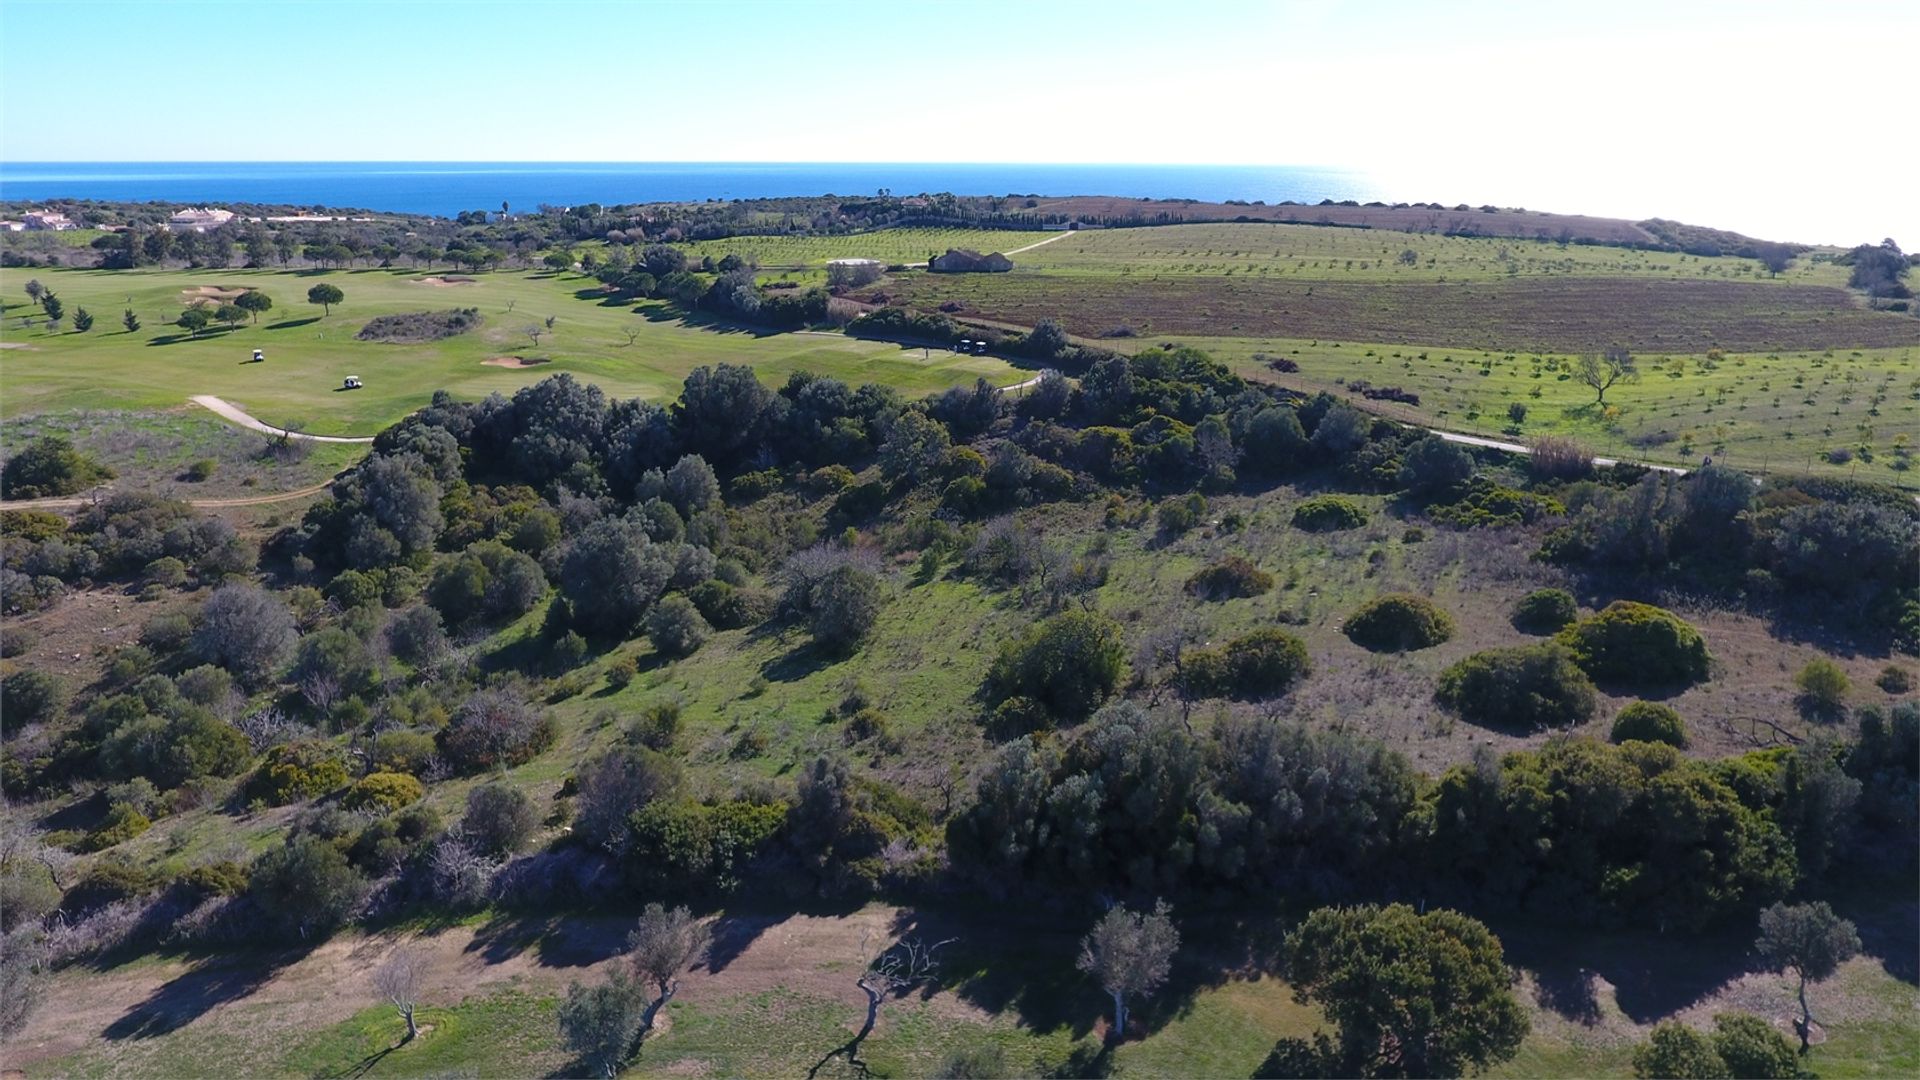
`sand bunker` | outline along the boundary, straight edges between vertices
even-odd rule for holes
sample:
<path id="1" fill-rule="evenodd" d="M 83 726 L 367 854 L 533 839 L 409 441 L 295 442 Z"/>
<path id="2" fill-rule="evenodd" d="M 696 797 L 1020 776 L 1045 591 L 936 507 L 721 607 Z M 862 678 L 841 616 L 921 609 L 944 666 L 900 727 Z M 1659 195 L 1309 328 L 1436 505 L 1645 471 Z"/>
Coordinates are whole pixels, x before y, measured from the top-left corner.
<path id="1" fill-rule="evenodd" d="M 477 284 L 475 278 L 461 276 L 428 276 L 416 279 L 412 279 L 414 283 L 437 287 Z"/>
<path id="2" fill-rule="evenodd" d="M 483 365 L 518 369 L 538 366 L 551 362 L 548 357 L 496 356 L 483 361 Z"/>
<path id="3" fill-rule="evenodd" d="M 233 300 L 249 290 L 242 288 L 233 288 L 205 285 L 181 290 L 182 303 L 189 305 L 211 302 L 225 302 Z"/>
<path id="4" fill-rule="evenodd" d="M 17 342 L 0 342 L 0 349 L 7 350 L 31 350 L 33 347 L 25 343 Z"/>

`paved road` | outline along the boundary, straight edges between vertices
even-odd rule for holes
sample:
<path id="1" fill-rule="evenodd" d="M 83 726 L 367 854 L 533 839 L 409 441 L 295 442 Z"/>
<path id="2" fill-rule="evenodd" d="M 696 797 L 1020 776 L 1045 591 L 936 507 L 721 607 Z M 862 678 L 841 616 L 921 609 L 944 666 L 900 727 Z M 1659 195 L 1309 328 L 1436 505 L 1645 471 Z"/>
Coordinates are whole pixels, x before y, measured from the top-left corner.
<path id="1" fill-rule="evenodd" d="M 322 443 L 347 444 L 372 444 L 374 437 L 344 437 L 315 435 L 285 430 L 268 425 L 221 398 L 210 395 L 195 395 L 189 399 L 192 403 L 205 407 L 231 422 L 248 429 L 298 440 Z"/>

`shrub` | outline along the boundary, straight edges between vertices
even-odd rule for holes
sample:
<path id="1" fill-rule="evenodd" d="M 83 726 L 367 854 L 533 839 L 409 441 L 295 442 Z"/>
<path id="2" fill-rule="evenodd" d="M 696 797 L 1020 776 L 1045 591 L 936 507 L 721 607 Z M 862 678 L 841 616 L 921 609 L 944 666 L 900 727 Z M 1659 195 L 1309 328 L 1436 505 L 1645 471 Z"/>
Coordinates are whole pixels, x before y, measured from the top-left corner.
<path id="1" fill-rule="evenodd" d="M 1483 725 L 1520 730 L 1576 725 L 1591 718 L 1596 708 L 1595 689 L 1569 650 L 1555 643 L 1492 649 L 1473 654 L 1442 671 L 1435 697 L 1441 705 Z"/>
<path id="2" fill-rule="evenodd" d="M 198 483 L 207 481 L 216 473 L 218 465 L 217 461 L 213 459 L 198 459 L 190 464 L 183 474 L 186 481 Z"/>
<path id="3" fill-rule="evenodd" d="M 14 658 L 31 650 L 39 642 L 39 635 L 31 629 L 23 626 L 0 626 L 0 658 Z"/>
<path id="4" fill-rule="evenodd" d="M 520 698 L 502 689 L 490 688 L 477 691 L 466 700 L 441 736 L 441 751 L 455 767 L 468 772 L 522 764 L 549 747 L 555 738 L 555 729 L 551 718 L 540 713 Z"/>
<path id="5" fill-rule="evenodd" d="M 1464 449 L 1436 434 L 1428 434 L 1404 451 L 1398 477 L 1400 483 L 1416 496 L 1427 498 L 1443 496 L 1464 484 L 1474 475 L 1473 457 Z"/>
<path id="6" fill-rule="evenodd" d="M 1795 676 L 1795 684 L 1800 691 L 1803 702 L 1813 710 L 1835 716 L 1844 709 L 1851 689 L 1850 681 L 1844 670 L 1831 660 L 1824 657 L 1816 657 L 1808 662 Z"/>
<path id="7" fill-rule="evenodd" d="M 1251 700 L 1266 699 L 1279 696 L 1310 671 L 1310 663 L 1306 646 L 1301 639 L 1277 628 L 1263 628 L 1233 639 L 1214 650 L 1194 650 L 1185 663 L 1185 679 L 1188 692 L 1201 696 L 1226 696 Z"/>
<path id="8" fill-rule="evenodd" d="M 49 435 L 40 437 L 19 450 L 0 467 L 0 498 L 19 500 L 55 497 L 73 494 L 113 477 L 113 471 L 74 449 L 68 440 L 57 436 Z"/>
<path id="9" fill-rule="evenodd" d="M 505 782 L 493 782 L 472 789 L 468 794 L 465 813 L 460 824 L 460 835 L 480 855 L 496 858 L 510 857 L 526 846 L 538 827 L 538 815 L 530 798 L 518 788 Z"/>
<path id="10" fill-rule="evenodd" d="M 302 740 L 287 743 L 271 748 L 264 757 L 250 785 L 252 794 L 273 806 L 326 794 L 345 785 L 349 778 L 346 768 L 333 747 L 316 741 Z"/>
<path id="11" fill-rule="evenodd" d="M 141 644 L 158 653 L 173 653 L 185 647 L 192 637 L 193 627 L 191 619 L 183 612 L 171 612 L 154 616 L 143 625 L 140 636 Z"/>
<path id="12" fill-rule="evenodd" d="M 395 655 L 408 663 L 418 666 L 428 664 L 444 655 L 449 646 L 439 612 L 425 604 L 415 604 L 395 614 L 387 628 L 388 639 Z"/>
<path id="13" fill-rule="evenodd" d="M 1205 498 L 1197 493 L 1178 499 L 1170 499 L 1161 503 L 1156 512 L 1156 525 L 1159 532 L 1168 537 L 1183 535 L 1197 525 L 1206 512 L 1207 506 Z"/>
<path id="14" fill-rule="evenodd" d="M 0 681 L 0 729 L 9 735 L 29 725 L 44 723 L 56 718 L 65 712 L 69 698 L 68 686 L 57 676 L 29 668 L 13 672 Z"/>
<path id="15" fill-rule="evenodd" d="M 716 578 L 698 584 L 688 592 L 688 596 L 705 620 L 713 627 L 724 630 L 741 628 L 762 620 L 768 613 L 767 606 L 762 598 L 751 592 Z"/>
<path id="16" fill-rule="evenodd" d="M 1676 711 L 1665 705 L 1644 701 L 1633 701 L 1626 706 L 1617 714 L 1609 737 L 1615 743 L 1634 741 L 1662 743 L 1684 750 L 1689 742 L 1684 721 Z"/>
<path id="17" fill-rule="evenodd" d="M 882 600 L 881 582 L 874 572 L 854 563 L 847 563 L 835 568 L 812 584 L 807 604 L 807 618 L 809 629 L 816 641 L 829 649 L 849 649 L 864 638 L 877 620 Z"/>
<path id="18" fill-rule="evenodd" d="M 370 320 L 356 335 L 359 341 L 410 344 L 425 343 L 459 335 L 481 325 L 482 317 L 475 307 L 434 312 L 418 312 L 378 316 Z"/>
<path id="19" fill-rule="evenodd" d="M 693 602 L 683 594 L 674 593 L 661 598 L 646 615 L 645 624 L 647 635 L 657 651 L 668 657 L 684 657 L 694 652 L 706 641 L 711 629 Z"/>
<path id="20" fill-rule="evenodd" d="M 1260 570 L 1249 560 L 1237 554 L 1229 555 L 1193 574 L 1186 582 L 1186 591 L 1205 600 L 1219 600 L 1257 596 L 1270 592 L 1274 583 L 1272 575 Z"/>
<path id="21" fill-rule="evenodd" d="M 1529 469 L 1537 477 L 1563 480 L 1578 479 L 1591 473 L 1593 466 L 1592 454 L 1574 439 L 1556 436 L 1546 436 L 1534 439 L 1529 457 Z"/>
<path id="22" fill-rule="evenodd" d="M 424 797 L 424 788 L 418 779 L 405 773 L 375 772 L 361 779 L 350 788 L 342 802 L 347 808 L 357 810 L 371 810 L 387 815 Z"/>
<path id="23" fill-rule="evenodd" d="M 608 686 L 617 689 L 622 689 L 631 684 L 638 672 L 637 659 L 631 654 L 622 654 L 613 658 L 607 666 L 605 677 Z"/>
<path id="24" fill-rule="evenodd" d="M 629 728 L 628 735 L 631 740 L 654 750 L 664 751 L 670 747 L 681 726 L 681 707 L 678 702 L 665 701 L 653 703 L 645 707 Z"/>
<path id="25" fill-rule="evenodd" d="M 1565 590 L 1548 588 L 1530 592 L 1516 603 L 1511 616 L 1512 625 L 1523 632 L 1538 635 L 1549 635 L 1555 633 L 1576 621 L 1579 612 L 1573 596 Z"/>
<path id="26" fill-rule="evenodd" d="M 155 559 L 146 564 L 141 573 L 141 581 L 148 584 L 156 584 L 171 588 L 177 588 L 185 585 L 188 579 L 188 568 L 182 560 L 171 556 L 164 556 Z"/>
<path id="27" fill-rule="evenodd" d="M 429 766 L 438 750 L 433 736 L 422 732 L 402 729 L 380 733 L 373 741 L 372 760 L 376 768 L 393 773 L 419 774 Z"/>
<path id="28" fill-rule="evenodd" d="M 1634 685 L 1688 685 L 1706 679 L 1711 658 L 1703 638 L 1693 626 L 1665 609 L 1632 601 L 1615 601 L 1597 614 L 1563 629 L 1554 640 L 1567 647 L 1589 676 Z"/>
<path id="29" fill-rule="evenodd" d="M 285 845 L 267 851 L 255 860 L 249 872 L 248 893 L 261 910 L 295 928 L 304 936 L 310 932 L 330 930 L 351 918 L 366 893 L 366 883 L 340 850 L 319 836 L 306 834 L 291 838 Z"/>
<path id="30" fill-rule="evenodd" d="M 1876 685 L 1885 692 L 1891 695 L 1901 695 L 1910 692 L 1915 684 L 1912 672 L 1907 669 L 1894 665 L 1887 665 L 1876 678 Z"/>
<path id="31" fill-rule="evenodd" d="M 293 618 L 285 603 L 271 593 L 252 585 L 237 583 L 220 586 L 206 602 L 193 638 L 193 647 L 205 659 L 228 669 L 245 684 L 257 685 L 278 671 L 295 644 L 296 632 Z"/>
<path id="32" fill-rule="evenodd" d="M 1449 615 L 1427 598 L 1412 594 L 1389 594 L 1374 598 L 1356 611 L 1343 623 L 1342 630 L 1350 640 L 1374 652 L 1403 652 L 1429 648 L 1450 639 L 1455 626 Z"/>
<path id="33" fill-rule="evenodd" d="M 1018 638 L 1006 642 L 988 670 L 987 683 L 996 702 L 1019 696 L 1039 702 L 1055 717 L 1072 720 L 1087 716 L 1117 688 L 1126 669 L 1120 626 L 1108 617 L 1085 611 L 1067 611 L 1038 622 Z"/>
<path id="34" fill-rule="evenodd" d="M 137 808 L 126 803 L 116 803 L 110 807 L 102 823 L 84 838 L 79 848 L 82 852 L 97 852 L 116 845 L 146 832 L 151 826 L 151 820 Z"/>
<path id="35" fill-rule="evenodd" d="M 1297 506 L 1292 517 L 1294 527 L 1308 531 L 1333 531 L 1357 528 L 1367 523 L 1368 515 L 1364 507 L 1352 499 L 1337 495 L 1322 495 L 1307 499 Z"/>

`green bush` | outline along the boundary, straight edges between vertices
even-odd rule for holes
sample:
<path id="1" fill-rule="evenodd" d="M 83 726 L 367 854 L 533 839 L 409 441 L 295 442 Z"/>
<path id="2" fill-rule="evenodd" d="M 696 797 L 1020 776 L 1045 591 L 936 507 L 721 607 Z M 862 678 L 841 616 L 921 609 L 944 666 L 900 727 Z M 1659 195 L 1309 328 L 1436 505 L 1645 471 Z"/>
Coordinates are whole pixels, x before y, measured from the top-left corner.
<path id="1" fill-rule="evenodd" d="M 139 638 L 143 645 L 157 653 L 168 654 L 181 650 L 190 642 L 193 631 L 192 621 L 186 613 L 177 611 L 160 614 L 150 618 L 143 626 Z"/>
<path id="2" fill-rule="evenodd" d="M 1570 593 L 1562 589 L 1548 588 L 1530 592 L 1516 603 L 1511 618 L 1512 625 L 1523 632 L 1538 635 L 1549 635 L 1557 632 L 1576 621 L 1578 614 L 1576 601 Z"/>
<path id="3" fill-rule="evenodd" d="M 1310 662 L 1306 646 L 1301 639 L 1280 629 L 1270 627 L 1256 630 L 1231 640 L 1216 649 L 1193 650 L 1185 662 L 1186 690 L 1197 696 L 1225 696 L 1250 700 L 1259 700 L 1279 696 L 1310 672 Z"/>
<path id="4" fill-rule="evenodd" d="M 1292 526 L 1307 531 L 1335 531 L 1357 528 L 1367 523 L 1369 514 L 1361 504 L 1345 496 L 1333 495 L 1322 495 L 1307 499 L 1297 506 L 1292 516 Z"/>
<path id="5" fill-rule="evenodd" d="M 1440 704 L 1479 724 L 1522 731 L 1579 724 L 1591 718 L 1597 705 L 1594 687 L 1569 650 L 1553 643 L 1486 650 L 1469 656 L 1442 671 L 1435 697 Z"/>
<path id="6" fill-rule="evenodd" d="M 181 559 L 170 556 L 164 556 L 148 562 L 142 570 L 141 581 L 147 584 L 156 584 L 171 588 L 177 588 L 186 584 L 188 579 L 188 568 Z"/>
<path id="7" fill-rule="evenodd" d="M 350 776 L 334 747 L 316 741 L 302 740 L 270 748 L 255 773 L 250 788 L 253 795 L 271 805 L 280 805 L 325 794 L 346 785 Z"/>
<path id="8" fill-rule="evenodd" d="M 217 470 L 218 462 L 213 459 L 198 459 L 189 465 L 184 474 L 185 479 L 191 482 L 204 482 L 212 477 Z"/>
<path id="9" fill-rule="evenodd" d="M 386 815 L 417 801 L 424 796 L 424 788 L 419 780 L 408 774 L 382 771 L 373 773 L 356 782 L 349 790 L 342 801 L 347 808 L 357 810 L 374 810 Z"/>
<path id="10" fill-rule="evenodd" d="M 658 652 L 667 657 L 682 657 L 692 654 L 706 641 L 711 629 L 693 602 L 683 594 L 673 593 L 661 598 L 649 611 L 645 619 L 645 626 L 648 637 Z"/>
<path id="11" fill-rule="evenodd" d="M 1066 611 L 1038 622 L 1018 638 L 1007 641 L 989 668 L 987 684 L 996 703 L 1018 695 L 1040 703 L 1055 717 L 1070 720 L 1082 719 L 1099 706 L 1119 685 L 1125 670 L 1123 638 L 1118 624 L 1104 615 L 1082 611 Z"/>
<path id="12" fill-rule="evenodd" d="M 681 726 L 681 707 L 678 702 L 663 701 L 653 703 L 645 707 L 629 728 L 628 735 L 631 740 L 655 750 L 663 751 L 671 746 Z"/>
<path id="13" fill-rule="evenodd" d="M 73 494 L 113 477 L 112 471 L 74 449 L 67 439 L 48 434 L 33 441 L 13 455 L 0 469 L 0 497 L 15 500 L 55 497 Z"/>
<path id="14" fill-rule="evenodd" d="M 31 650 L 39 642 L 39 636 L 35 631 L 23 626 L 0 626 L 0 658 L 11 658 L 19 656 Z"/>
<path id="15" fill-rule="evenodd" d="M 1831 660 L 1824 657 L 1816 657 L 1808 662 L 1795 676 L 1795 684 L 1800 691 L 1802 700 L 1812 710 L 1835 716 L 1844 710 L 1851 687 L 1850 681 L 1844 670 Z"/>
<path id="16" fill-rule="evenodd" d="M 10 734 L 26 726 L 51 721 L 65 712 L 69 698 L 69 690 L 64 681 L 57 676 L 33 669 L 22 669 L 6 676 L 0 683 L 0 729 Z"/>
<path id="17" fill-rule="evenodd" d="M 83 852 L 97 852 L 116 845 L 146 832 L 151 826 L 151 820 L 138 809 L 126 803 L 117 803 L 111 806 L 103 822 L 84 838 L 78 849 Z"/>
<path id="18" fill-rule="evenodd" d="M 1688 685 L 1706 679 L 1711 659 L 1705 641 L 1692 625 L 1660 607 L 1629 601 L 1615 601 L 1597 614 L 1563 629 L 1554 639 L 1566 647 L 1590 677 L 1633 685 Z"/>
<path id="19" fill-rule="evenodd" d="M 1895 665 L 1885 666 L 1876 678 L 1876 685 L 1882 690 L 1890 695 L 1902 695 L 1910 692 L 1915 684 L 1912 671 Z"/>
<path id="20" fill-rule="evenodd" d="M 381 733 L 374 739 L 372 757 L 375 767 L 386 772 L 417 774 L 427 767 L 437 751 L 437 745 L 433 736 L 419 731 L 401 729 Z"/>
<path id="21" fill-rule="evenodd" d="M 1206 600 L 1253 597 L 1267 593 L 1273 588 L 1274 580 L 1271 574 L 1260 570 L 1249 560 L 1237 554 L 1230 554 L 1195 573 L 1187 581 L 1185 587 L 1189 593 Z"/>
<path id="22" fill-rule="evenodd" d="M 1399 593 L 1380 596 L 1370 601 L 1354 612 L 1342 625 L 1342 632 L 1356 644 L 1375 652 L 1407 652 L 1432 647 L 1452 638 L 1455 627 L 1450 616 L 1427 598 L 1412 594 Z"/>
<path id="23" fill-rule="evenodd" d="M 1662 743 L 1683 749 L 1689 744 L 1684 721 L 1676 711 L 1665 705 L 1643 701 L 1634 701 L 1623 708 L 1617 715 L 1610 733 L 1611 742 L 1618 743 L 1633 741 Z"/>
<path id="24" fill-rule="evenodd" d="M 1547 517 L 1565 514 L 1565 506 L 1552 498 L 1499 485 L 1484 478 L 1475 478 L 1461 498 L 1450 504 L 1430 507 L 1428 513 L 1435 520 L 1462 528 L 1505 527 L 1532 523 Z"/>
<path id="25" fill-rule="evenodd" d="M 769 612 L 767 604 L 757 594 L 716 578 L 697 584 L 687 594 L 703 618 L 712 626 L 721 630 L 742 628 L 764 619 Z"/>
<path id="26" fill-rule="evenodd" d="M 638 667 L 636 658 L 631 654 L 622 654 L 612 658 L 607 667 L 605 677 L 607 684 L 614 689 L 622 689 L 631 684 L 637 673 Z"/>

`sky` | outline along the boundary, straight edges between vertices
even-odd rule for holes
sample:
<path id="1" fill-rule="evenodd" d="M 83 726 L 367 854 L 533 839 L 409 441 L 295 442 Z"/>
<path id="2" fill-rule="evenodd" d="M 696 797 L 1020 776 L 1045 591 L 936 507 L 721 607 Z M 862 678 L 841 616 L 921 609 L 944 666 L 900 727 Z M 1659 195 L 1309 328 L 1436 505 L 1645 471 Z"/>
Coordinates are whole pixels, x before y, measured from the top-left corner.
<path id="1" fill-rule="evenodd" d="M 0 0 L 0 158 L 13 161 L 950 161 L 1314 165 L 1368 171 L 1398 198 L 1512 205 L 1630 217 L 1663 216 L 1735 228 L 1765 220 L 1776 238 L 1846 243 L 1893 233 L 1920 247 L 1920 139 L 1914 134 L 1912 66 L 1920 49 L 1920 2 L 1590 1 L 1585 3 L 1283 0 L 805 2 L 801 0 L 386 2 L 147 2 Z"/>

